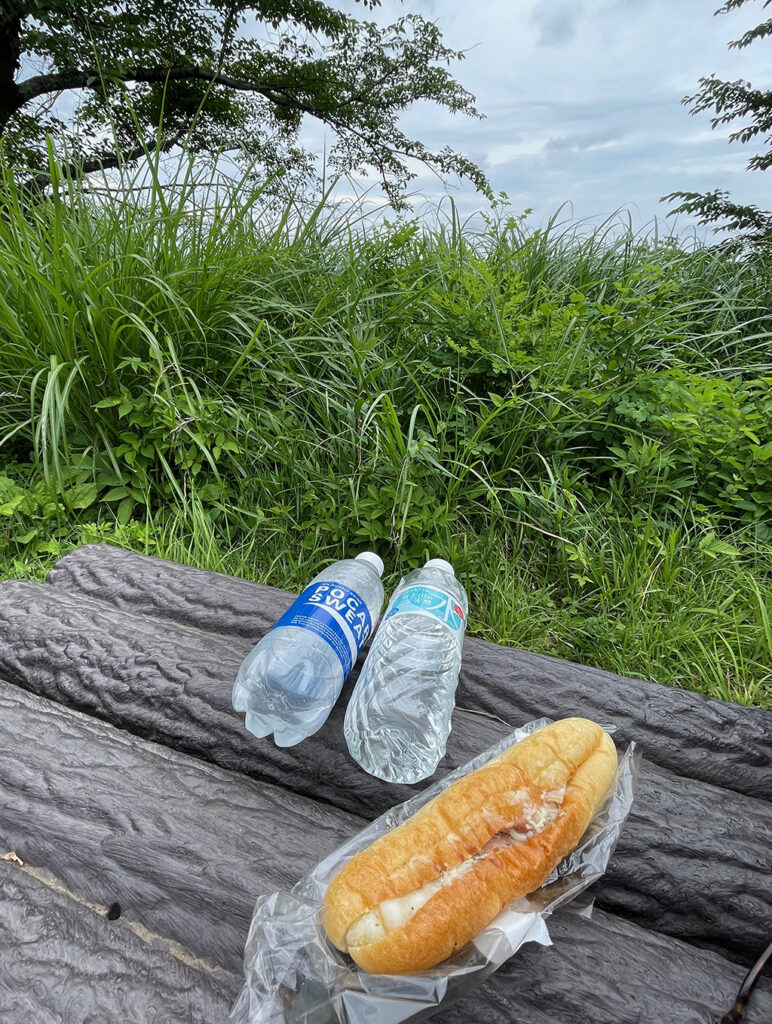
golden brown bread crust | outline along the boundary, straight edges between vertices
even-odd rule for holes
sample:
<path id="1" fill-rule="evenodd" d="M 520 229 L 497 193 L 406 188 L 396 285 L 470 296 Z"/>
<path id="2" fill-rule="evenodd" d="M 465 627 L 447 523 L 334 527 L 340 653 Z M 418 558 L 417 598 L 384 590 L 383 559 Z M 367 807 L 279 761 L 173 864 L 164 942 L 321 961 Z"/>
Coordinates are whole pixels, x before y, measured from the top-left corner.
<path id="1" fill-rule="evenodd" d="M 410 973 L 436 965 L 468 942 L 510 903 L 537 889 L 561 860 L 576 846 L 613 781 L 617 765 L 616 748 L 608 735 L 592 721 L 576 718 L 561 720 L 533 734 L 443 791 L 413 816 L 353 857 L 332 880 L 325 896 L 324 926 L 331 941 L 370 973 Z M 408 906 L 406 922 L 389 929 L 381 912 L 383 901 L 416 894 L 424 885 L 435 882 L 431 896 L 412 912 Z M 520 826 L 519 839 L 500 849 L 493 849 L 505 831 Z M 362 921 L 368 922 L 368 941 L 363 940 Z"/>

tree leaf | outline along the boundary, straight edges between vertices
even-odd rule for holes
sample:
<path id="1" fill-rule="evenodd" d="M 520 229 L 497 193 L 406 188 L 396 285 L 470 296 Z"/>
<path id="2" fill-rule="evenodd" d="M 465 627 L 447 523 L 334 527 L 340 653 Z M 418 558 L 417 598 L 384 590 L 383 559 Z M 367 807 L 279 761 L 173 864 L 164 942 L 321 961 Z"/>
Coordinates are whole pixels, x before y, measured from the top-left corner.
<path id="1" fill-rule="evenodd" d="M 73 509 L 85 509 L 89 507 L 97 500 L 98 490 L 96 483 L 86 483 L 78 486 L 65 493 L 63 496 L 66 503 Z"/>
<path id="2" fill-rule="evenodd" d="M 122 486 L 113 488 L 104 495 L 102 499 L 105 502 L 109 502 L 118 501 L 126 498 L 130 493 L 129 488 Z"/>
<path id="3" fill-rule="evenodd" d="M 48 162 L 47 145 L 62 152 L 74 131 L 79 139 L 77 165 L 109 167 L 138 160 L 157 143 L 161 152 L 180 141 L 197 122 L 198 147 L 212 154 L 246 147 L 277 178 L 288 172 L 306 175 L 310 155 L 298 142 L 306 113 L 331 127 L 337 136 L 336 161 L 343 172 L 366 164 L 380 169 L 384 187 L 395 206 L 405 206 L 404 191 L 413 174 L 404 157 L 414 157 L 444 175 L 460 174 L 492 197 L 485 173 L 467 157 L 445 146 L 433 149 L 404 132 L 402 111 L 423 98 L 453 113 L 479 117 L 472 95 L 455 80 L 448 69 L 464 55 L 446 45 L 436 24 L 414 13 L 386 27 L 349 17 L 324 0 L 302 0 L 296 3 L 233 4 L 222 0 L 206 6 L 184 0 L 129 0 L 117 5 L 91 0 L 70 4 L 62 0 L 35 0 L 34 24 L 25 24 L 22 48 L 31 65 L 46 68 L 37 80 L 37 92 L 21 97 L 21 115 L 4 131 L 11 153 L 55 177 L 62 172 Z M 92 94 L 70 117 L 29 106 L 39 97 L 81 88 Z M 122 153 L 105 152 L 105 139 L 134 140 Z M 142 103 L 128 104 L 132 83 L 141 83 Z M 244 31 L 234 31 L 249 10 L 254 13 Z M 111 96 L 109 105 L 98 101 L 104 88 Z M 221 76 L 214 91 L 209 76 Z M 269 81 L 276 89 L 260 88 Z"/>
<path id="4" fill-rule="evenodd" d="M 117 511 L 117 517 L 118 523 L 122 526 L 126 526 L 130 519 L 135 506 L 135 502 L 131 497 L 127 497 L 119 504 Z"/>
<path id="5" fill-rule="evenodd" d="M 12 539 L 20 544 L 27 544 L 38 536 L 40 528 L 39 527 L 35 527 L 22 534 L 14 535 Z"/>

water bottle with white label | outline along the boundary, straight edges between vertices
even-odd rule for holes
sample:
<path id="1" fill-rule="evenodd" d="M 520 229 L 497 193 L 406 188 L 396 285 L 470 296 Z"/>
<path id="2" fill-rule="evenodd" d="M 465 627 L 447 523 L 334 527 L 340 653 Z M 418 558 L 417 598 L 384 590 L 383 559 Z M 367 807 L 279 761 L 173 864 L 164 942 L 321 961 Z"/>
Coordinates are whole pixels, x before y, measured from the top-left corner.
<path id="1" fill-rule="evenodd" d="M 375 627 L 383 604 L 382 561 L 374 552 L 363 552 L 354 558 L 338 561 L 319 573 L 241 664 L 233 689 L 233 708 L 246 714 L 245 725 L 258 738 L 273 734 L 277 746 L 292 746 L 316 732 L 326 720 L 359 653 Z"/>
<path id="2" fill-rule="evenodd" d="M 415 783 L 433 774 L 446 749 L 461 661 L 461 651 L 468 610 L 467 596 L 450 563 L 442 559 L 432 559 L 402 580 L 392 597 L 346 710 L 344 731 L 351 756 L 370 774 L 392 782 Z"/>

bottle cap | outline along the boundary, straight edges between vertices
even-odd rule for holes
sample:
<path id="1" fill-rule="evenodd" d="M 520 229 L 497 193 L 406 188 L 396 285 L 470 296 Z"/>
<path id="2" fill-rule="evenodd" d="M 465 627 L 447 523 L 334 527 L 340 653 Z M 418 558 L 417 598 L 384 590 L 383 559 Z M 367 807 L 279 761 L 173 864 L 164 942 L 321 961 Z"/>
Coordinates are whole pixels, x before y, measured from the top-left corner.
<path id="1" fill-rule="evenodd" d="M 360 559 L 365 561 L 372 565 L 378 573 L 379 577 L 382 576 L 384 569 L 384 564 L 381 558 L 375 553 L 368 550 L 357 555 L 355 559 Z"/>
<path id="2" fill-rule="evenodd" d="M 441 558 L 434 558 L 429 560 L 425 564 L 425 568 L 432 567 L 440 569 L 448 573 L 453 576 L 455 576 L 454 568 L 449 562 Z"/>

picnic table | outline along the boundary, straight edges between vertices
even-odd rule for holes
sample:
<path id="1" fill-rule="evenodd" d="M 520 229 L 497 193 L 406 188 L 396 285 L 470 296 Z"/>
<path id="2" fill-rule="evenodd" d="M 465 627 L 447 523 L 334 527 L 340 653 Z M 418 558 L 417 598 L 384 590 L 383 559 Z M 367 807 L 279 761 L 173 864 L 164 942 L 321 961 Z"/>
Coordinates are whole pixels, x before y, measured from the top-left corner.
<path id="1" fill-rule="evenodd" d="M 284 591 L 100 545 L 85 545 L 59 561 L 43 584 L 14 580 L 0 584 L 0 1021 L 12 1023 L 224 1022 L 241 986 L 243 948 L 256 896 L 292 885 L 337 845 L 383 811 L 417 791 L 369 777 L 348 756 L 341 721 L 356 670 L 324 729 L 297 747 L 282 749 L 250 735 L 230 705 L 232 683 L 242 658 L 294 599 Z M 596 905 L 591 919 L 560 911 L 550 918 L 551 947 L 527 945 L 476 992 L 436 1014 L 441 1024 L 608 1024 L 717 1022 L 731 1005 L 744 974 L 772 938 L 772 714 L 467 637 L 450 742 L 438 776 L 474 757 L 517 726 L 535 718 L 581 715 L 614 727 L 619 746 L 635 740 L 643 755 L 635 802 L 606 875 L 592 888 Z M 772 1022 L 772 984 L 766 978 L 755 991 L 747 1024 Z"/>

